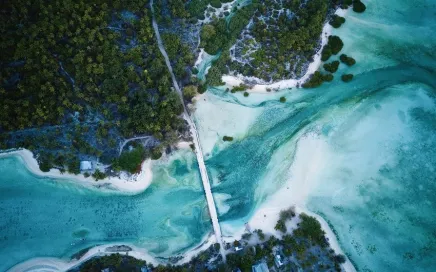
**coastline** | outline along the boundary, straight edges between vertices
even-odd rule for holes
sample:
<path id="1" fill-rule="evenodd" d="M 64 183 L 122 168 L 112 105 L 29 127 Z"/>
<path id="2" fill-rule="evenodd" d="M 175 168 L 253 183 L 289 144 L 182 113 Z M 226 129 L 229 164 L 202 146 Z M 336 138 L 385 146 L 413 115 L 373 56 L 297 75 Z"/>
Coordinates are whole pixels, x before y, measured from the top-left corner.
<path id="1" fill-rule="evenodd" d="M 93 247 L 88 250 L 78 259 L 69 259 L 71 260 L 53 257 L 39 257 L 30 259 L 15 265 L 7 270 L 7 272 L 39 271 L 39 269 L 44 268 L 44 271 L 66 271 L 72 269 L 81 265 L 92 258 L 118 253 L 122 254 L 126 254 L 137 259 L 145 261 L 149 264 L 156 266 L 160 264 L 165 264 L 165 262 L 159 261 L 157 257 L 152 256 L 146 249 L 138 247 L 128 243 L 110 243 Z M 182 254 L 173 256 L 170 257 L 182 257 L 176 264 L 180 265 L 188 262 L 199 253 L 209 248 L 212 244 L 217 243 L 212 231 L 202 239 L 199 245 L 197 245 Z M 118 249 L 114 249 L 120 247 L 126 250 Z M 127 251 L 126 247 L 130 248 Z"/>
<path id="2" fill-rule="evenodd" d="M 16 265 L 12 267 L 7 270 L 8 272 L 29 271 L 66 271 L 70 269 L 74 268 L 80 265 L 90 259 L 94 257 L 102 256 L 117 253 L 123 254 L 123 253 L 138 259 L 144 260 L 148 263 L 155 265 L 160 263 L 145 250 L 129 244 L 121 244 L 115 243 L 113 244 L 108 244 L 94 247 L 90 249 L 82 256 L 78 259 L 65 260 L 60 258 L 46 257 L 34 258 L 23 262 Z M 126 246 L 132 249 L 131 250 L 119 251 L 121 250 L 111 249 L 112 247 L 116 247 L 119 246 Z"/>
<path id="3" fill-rule="evenodd" d="M 222 80 L 225 84 L 225 87 L 231 88 L 239 86 L 247 81 L 253 81 L 257 83 L 250 88 L 246 90 L 247 92 L 258 93 L 268 93 L 267 89 L 272 90 L 282 90 L 287 89 L 294 88 L 302 84 L 309 79 L 310 76 L 317 71 L 321 64 L 321 53 L 324 47 L 328 43 L 328 38 L 332 33 L 333 27 L 327 22 L 324 26 L 322 31 L 321 38 L 321 46 L 314 56 L 314 60 L 310 63 L 306 72 L 304 76 L 299 79 L 286 79 L 268 84 L 264 84 L 261 79 L 251 76 L 249 77 L 238 74 L 236 76 L 230 75 L 226 75 L 222 76 Z M 339 8 L 334 13 L 343 17 L 347 13 L 349 9 L 343 9 Z"/>
<path id="4" fill-rule="evenodd" d="M 153 175 L 151 167 L 152 167 L 152 163 L 150 159 L 143 162 L 141 166 L 141 173 L 130 176 L 126 173 L 121 173 L 119 177 L 110 177 L 97 181 L 92 177 L 86 177 L 82 174 L 76 175 L 68 173 L 62 173 L 57 169 L 52 169 L 48 172 L 42 172 L 39 168 L 38 162 L 34 157 L 32 152 L 26 149 L 17 149 L 0 153 L 0 158 L 14 156 L 22 159 L 27 169 L 33 174 L 40 177 L 45 177 L 57 179 L 68 180 L 80 185 L 97 189 L 101 189 L 113 191 L 117 191 L 134 194 L 139 193 L 147 189 L 151 184 Z"/>
<path id="5" fill-rule="evenodd" d="M 283 233 L 276 230 L 274 228 L 279 218 L 280 211 L 286 209 L 286 207 L 268 207 L 268 205 L 262 205 L 262 207 L 256 210 L 254 214 L 246 224 L 246 228 L 250 229 L 251 232 L 257 229 L 261 229 L 264 233 L 278 237 L 282 237 Z M 352 263 L 342 249 L 336 236 L 327 223 L 320 215 L 314 213 L 303 207 L 293 206 L 295 208 L 296 216 L 291 221 L 286 223 L 287 229 L 292 230 L 296 229 L 299 221 L 298 217 L 302 212 L 317 219 L 325 233 L 325 235 L 329 242 L 329 247 L 334 250 L 336 254 L 341 254 L 345 256 L 346 262 L 341 265 L 345 272 L 355 272 L 357 271 Z M 245 228 L 241 230 L 237 231 L 231 236 L 226 236 L 222 238 L 226 243 L 231 243 L 235 240 L 240 240 L 245 232 Z"/>
<path id="6" fill-rule="evenodd" d="M 24 162 L 27 169 L 37 176 L 61 179 L 71 179 L 84 186 L 102 189 L 108 189 L 103 185 L 108 185 L 122 192 L 137 193 L 145 191 L 152 182 L 151 160 L 144 161 L 141 166 L 141 173 L 130 178 L 126 175 L 120 175 L 120 177 L 109 177 L 97 182 L 91 177 L 85 178 L 83 174 L 77 175 L 66 173 L 62 175 L 58 169 L 52 169 L 46 173 L 40 170 L 38 164 L 31 151 L 23 149 L 4 153 L 0 153 L 0 157 L 16 156 L 21 158 Z M 16 265 L 7 271 L 27 271 L 33 268 L 52 267 L 59 271 L 64 271 L 72 268 L 96 256 L 100 256 L 115 253 L 114 251 L 107 251 L 108 247 L 120 245 L 121 244 L 108 244 L 92 248 L 78 260 L 73 260 L 67 261 L 56 258 L 35 258 Z M 323 27 L 321 48 L 314 56 L 314 60 L 309 66 L 308 70 L 304 76 L 299 80 L 289 79 L 270 84 L 258 84 L 246 91 L 252 92 L 267 93 L 268 88 L 281 90 L 295 87 L 299 84 L 307 80 L 311 74 L 317 70 L 321 64 L 321 53 L 322 49 L 326 43 L 328 37 L 331 33 L 332 28 L 328 23 Z M 259 228 L 268 233 L 274 234 L 279 232 L 273 229 L 279 216 L 279 212 L 286 207 L 269 207 L 267 200 L 261 207 L 256 208 L 254 214 L 249 220 L 248 225 L 254 229 Z M 317 218 L 326 234 L 326 236 L 329 240 L 331 248 L 337 253 L 344 254 L 340 247 L 337 239 L 325 220 L 320 216 L 297 206 L 296 209 L 297 215 L 303 212 L 309 215 Z M 214 236 L 210 235 L 205 237 L 199 245 L 181 254 L 182 258 L 179 263 L 189 262 L 191 258 L 209 246 L 214 242 Z M 143 249 L 128 245 L 133 250 L 128 252 L 128 255 L 155 264 L 160 263 Z M 222 77 L 227 87 L 234 83 L 238 86 L 242 83 L 243 76 L 237 77 L 226 75 Z M 350 261 L 346 257 L 347 260 L 343 267 L 345 271 L 356 271 Z M 178 148 L 189 148 L 189 142 L 179 142 Z M 228 241 L 228 236 L 223 239 Z M 232 242 L 236 237 L 231 237 Z M 336 14 L 341 10 L 339 9 Z"/>
<path id="7" fill-rule="evenodd" d="M 266 201 L 256 208 L 248 221 L 247 225 L 252 231 L 256 229 L 261 229 L 266 233 L 281 237 L 282 234 L 274 229 L 276 223 L 279 217 L 280 211 L 294 205 L 298 214 L 303 212 L 316 218 L 320 223 L 330 244 L 330 247 L 338 254 L 342 254 L 345 256 L 335 235 L 325 220 L 320 216 L 311 212 L 306 209 L 304 203 L 307 196 L 307 190 L 316 185 L 308 181 L 323 167 L 322 160 L 322 154 L 326 152 L 324 142 L 315 135 L 311 134 L 307 134 L 303 141 L 299 141 L 297 149 L 296 157 L 289 171 L 298 171 L 290 178 L 286 182 L 282 189 L 270 196 Z M 113 246 L 126 245 L 132 248 L 127 255 L 155 264 L 164 263 L 155 259 L 144 249 L 127 244 L 119 244 L 108 244 L 92 248 L 78 260 L 67 260 L 56 258 L 34 258 L 14 266 L 8 271 L 27 271 L 44 267 L 54 269 L 51 271 L 64 271 L 72 268 L 84 262 L 93 257 L 116 253 L 113 251 L 107 251 L 107 248 Z M 23 159 L 28 169 L 37 175 L 42 176 L 46 176 L 58 178 L 79 180 L 80 183 L 86 186 L 96 186 L 96 182 L 90 178 L 85 178 L 79 179 L 74 175 L 62 175 L 56 169 L 46 173 L 40 172 L 37 162 L 30 151 L 26 150 L 16 150 L 1 154 L 0 157 L 17 156 Z M 210 233 L 201 239 L 203 240 L 199 244 L 174 257 L 181 257 L 177 264 L 182 264 L 190 261 L 193 256 L 206 249 L 216 241 L 215 236 Z M 240 239 L 245 230 L 241 228 L 233 232 L 231 236 L 222 237 L 225 242 L 232 242 L 236 239 Z M 352 272 L 356 271 L 353 265 L 347 257 L 346 263 L 342 265 L 343 269 L 348 272 Z M 295 218 L 287 224 L 288 229 L 295 229 L 299 219 Z M 178 148 L 189 148 L 189 142 L 180 142 Z M 290 195 L 290 191 L 285 189 L 286 186 L 296 188 Z M 127 186 L 130 182 L 123 180 L 121 184 Z M 311 150 L 311 155 L 307 155 L 307 150 Z M 133 189 L 131 186 L 123 189 Z M 296 194 L 301 197 L 295 198 Z M 306 168 L 301 167 L 306 164 Z M 296 182 L 301 186 L 296 186 Z"/>
<path id="8" fill-rule="evenodd" d="M 252 214 L 248 217 L 245 228 L 238 225 L 233 227 L 231 221 L 223 229 L 233 234 L 225 237 L 226 242 L 231 242 L 237 239 L 239 240 L 247 228 L 251 231 L 257 229 L 261 229 L 266 233 L 276 236 L 281 237 L 282 233 L 274 229 L 279 217 L 279 212 L 294 206 L 297 216 L 286 224 L 289 230 L 295 229 L 298 222 L 298 215 L 302 213 L 315 217 L 319 221 L 324 232 L 329 241 L 331 247 L 337 254 L 341 254 L 346 257 L 346 261 L 341 267 L 347 272 L 355 272 L 356 269 L 340 246 L 338 239 L 325 220 L 320 216 L 306 208 L 306 202 L 309 196 L 309 192 L 313 191 L 317 184 L 316 180 L 321 169 L 325 166 L 324 162 L 330 159 L 324 155 L 328 153 L 328 146 L 324 139 L 313 133 L 309 133 L 302 136 L 297 143 L 296 152 L 292 164 L 288 170 L 289 174 L 284 184 L 276 191 L 267 197 L 265 201 L 253 209 Z"/>

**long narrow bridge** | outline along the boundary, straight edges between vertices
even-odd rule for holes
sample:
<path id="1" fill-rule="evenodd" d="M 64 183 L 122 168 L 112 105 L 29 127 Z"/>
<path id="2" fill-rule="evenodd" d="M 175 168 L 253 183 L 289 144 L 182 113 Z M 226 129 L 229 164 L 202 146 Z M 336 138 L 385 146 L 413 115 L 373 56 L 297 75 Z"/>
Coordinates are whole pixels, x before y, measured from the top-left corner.
<path id="1" fill-rule="evenodd" d="M 175 76 L 168 56 L 164 47 L 154 15 L 153 0 L 151 0 L 150 3 L 152 15 L 152 23 L 153 27 L 160 51 L 164 58 L 172 79 L 173 85 L 178 94 L 184 110 L 183 117 L 187 122 L 190 128 L 191 133 L 193 138 L 193 142 L 195 147 L 195 151 L 203 185 L 204 190 L 213 227 L 213 228 L 217 242 L 220 244 L 220 248 L 221 254 L 225 261 L 225 249 L 224 249 L 221 231 L 218 219 L 217 211 L 213 197 L 212 193 L 209 179 L 207 171 L 205 164 L 202 150 L 197 129 L 186 108 L 184 103 L 183 94 L 178 84 Z"/>

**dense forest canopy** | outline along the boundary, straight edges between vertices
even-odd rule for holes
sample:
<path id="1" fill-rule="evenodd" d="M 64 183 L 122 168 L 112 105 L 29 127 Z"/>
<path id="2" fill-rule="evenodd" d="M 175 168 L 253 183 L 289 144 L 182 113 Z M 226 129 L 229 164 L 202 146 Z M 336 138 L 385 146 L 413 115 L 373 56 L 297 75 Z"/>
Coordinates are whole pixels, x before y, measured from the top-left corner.
<path id="1" fill-rule="evenodd" d="M 15 0 L 3 2 L 1 6 L 0 27 L 0 47 L 2 51 L 0 55 L 0 130 L 3 148 L 20 146 L 47 149 L 39 143 L 35 143 L 28 139 L 34 136 L 29 134 L 19 141 L 16 135 L 33 128 L 50 128 L 57 125 L 57 135 L 62 138 L 62 148 L 70 148 L 74 152 L 98 156 L 102 154 L 76 149 L 73 141 L 74 137 L 67 128 L 74 124 L 74 132 L 81 131 L 76 140 L 89 144 L 90 138 L 99 138 L 103 146 L 113 146 L 115 151 L 115 142 L 120 138 L 138 135 L 151 135 L 162 142 L 174 142 L 177 137 L 176 131 L 184 128 L 184 122 L 179 116 L 182 110 L 178 97 L 171 89 L 172 83 L 163 59 L 156 44 L 147 0 L 110 1 L 92 0 L 66 0 L 60 1 L 38 0 L 32 1 Z M 45 132 L 49 138 L 50 131 Z"/>
<path id="2" fill-rule="evenodd" d="M 135 171 L 146 156 L 158 158 L 163 148 L 188 135 L 186 125 L 180 115 L 184 109 L 172 87 L 172 81 L 164 60 L 157 46 L 156 39 L 151 23 L 151 14 L 148 0 L 107 1 L 97 0 L 53 0 L 17 1 L 5 0 L 0 7 L 0 97 L 0 149 L 19 147 L 25 147 L 36 153 L 42 169 L 46 172 L 51 166 L 77 173 L 81 159 L 98 159 L 111 164 L 115 170 Z M 344 18 L 332 15 L 336 7 L 347 7 L 354 3 L 358 13 L 364 11 L 364 5 L 358 0 L 285 0 L 281 1 L 267 0 L 236 1 L 224 0 L 161 0 L 154 3 L 155 16 L 160 25 L 163 41 L 176 77 L 183 88 L 185 101 L 189 102 L 195 94 L 204 92 L 208 86 L 221 85 L 222 74 L 238 73 L 271 81 L 287 78 L 298 78 L 303 74 L 319 45 L 323 24 L 328 21 L 337 27 L 344 22 Z M 193 75 L 197 71 L 193 68 L 198 45 L 210 54 L 218 54 L 203 83 Z M 152 137 L 144 150 L 132 143 L 128 145 L 136 150 L 131 154 L 122 154 L 125 138 Z M 322 56 L 324 62 L 341 50 L 343 45 L 339 37 L 331 36 Z M 333 79 L 333 75 L 318 72 L 303 86 L 314 87 Z M 325 72 L 333 73 L 338 69 L 339 61 L 324 65 Z M 350 66 L 356 61 L 352 58 L 342 54 L 340 61 Z M 343 80 L 352 80 L 348 74 Z"/>
<path id="3" fill-rule="evenodd" d="M 201 32 L 201 45 L 207 53 L 214 55 L 221 52 L 221 57 L 209 71 L 208 80 L 209 85 L 219 85 L 221 76 L 228 73 L 235 73 L 247 76 L 254 76 L 268 82 L 292 78 L 299 78 L 304 74 L 307 64 L 319 48 L 323 26 L 335 9 L 340 6 L 345 8 L 352 3 L 348 0 L 310 0 L 306 1 L 294 0 L 275 1 L 271 0 L 256 0 L 243 7 L 238 7 L 232 11 L 236 14 L 228 20 L 224 18 L 216 18 L 209 23 L 204 25 Z"/>

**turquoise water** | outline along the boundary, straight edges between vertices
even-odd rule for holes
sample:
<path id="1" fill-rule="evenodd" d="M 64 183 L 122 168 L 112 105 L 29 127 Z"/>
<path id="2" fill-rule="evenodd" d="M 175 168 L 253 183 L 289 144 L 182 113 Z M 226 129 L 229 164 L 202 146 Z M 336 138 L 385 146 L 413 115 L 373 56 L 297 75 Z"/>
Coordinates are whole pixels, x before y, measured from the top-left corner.
<path id="1" fill-rule="evenodd" d="M 201 185 L 195 158 L 191 151 L 180 151 L 171 157 L 169 162 L 154 166 L 153 184 L 143 193 L 133 196 L 122 195 L 114 193 L 105 193 L 77 186 L 64 180 L 57 181 L 35 177 L 24 168 L 20 158 L 14 157 L 0 159 L 0 231 L 0 271 L 4 271 L 13 265 L 34 257 L 56 257 L 67 258 L 82 249 L 100 244 L 115 242 L 131 243 L 146 249 L 153 255 L 166 256 L 184 251 L 190 247 L 196 246 L 211 229 L 209 222 L 206 204 Z"/>
<path id="2" fill-rule="evenodd" d="M 258 116 L 234 143 L 218 144 L 207 158 L 206 164 L 212 178 L 222 226 L 242 227 L 264 201 L 289 188 L 289 198 L 283 201 L 284 208 L 293 203 L 303 206 L 323 216 L 336 232 L 341 246 L 359 271 L 436 271 L 436 193 L 436 68 L 436 37 L 436 3 L 432 1 L 366 0 L 367 10 L 364 14 L 347 13 L 347 23 L 333 33 L 342 37 L 345 44 L 343 51 L 358 61 L 351 69 L 342 65 L 333 82 L 313 90 L 293 90 L 271 95 L 252 94 L 247 98 L 217 89 L 210 90 L 208 97 L 241 107 L 225 107 L 235 115 L 233 127 L 244 113 L 254 112 Z M 171 160 L 154 166 L 154 184 L 143 193 L 133 196 L 103 193 L 60 182 L 37 178 L 27 172 L 17 158 L 0 159 L 0 257 L 0 271 L 31 257 L 45 256 L 66 257 L 85 247 L 108 242 L 129 242 L 147 249 L 155 255 L 164 256 L 183 251 L 197 244 L 211 230 L 195 160 L 190 151 L 173 154 Z M 342 73 L 354 73 L 356 78 L 346 85 L 338 79 Z M 211 113 L 216 118 L 228 118 L 229 114 Z M 286 96 L 287 102 L 283 104 L 278 101 L 280 95 Z"/>
<path id="3" fill-rule="evenodd" d="M 205 52 L 204 51 L 202 61 L 199 63 L 197 67 L 198 71 L 197 75 L 196 75 L 199 80 L 204 81 L 205 79 L 207 68 L 211 66 L 212 62 L 216 60 L 220 57 L 220 53 L 219 53 L 215 55 L 210 55 Z"/>
<path id="4" fill-rule="evenodd" d="M 434 30 L 436 26 L 436 3 L 432 1 L 366 1 L 368 9 L 363 15 L 348 12 L 346 25 L 333 33 L 342 37 L 346 45 L 342 52 L 352 56 L 358 61 L 351 69 L 342 65 L 334 81 L 314 90 L 293 91 L 285 93 L 288 102 L 283 106 L 276 99 L 257 104 L 245 103 L 241 98 L 240 105 L 265 108 L 263 113 L 249 130 L 247 137 L 220 151 L 206 162 L 216 185 L 213 192 L 230 195 L 223 204 L 231 207 L 220 214 L 221 224 L 242 227 L 265 200 L 274 196 L 275 192 L 287 189 L 303 192 L 305 187 L 310 189 L 306 198 L 302 200 L 291 192 L 288 200 L 283 201 L 284 207 L 293 203 L 304 206 L 322 215 L 336 232 L 341 245 L 359 271 L 436 271 L 436 213 L 436 104 L 436 62 Z M 352 83 L 344 84 L 338 78 L 343 73 L 352 73 L 356 75 Z M 306 146 L 307 150 L 298 151 L 298 146 L 309 138 L 317 138 L 312 145 Z M 215 90 L 216 96 L 226 100 L 226 95 Z M 309 158 L 301 162 L 303 155 Z M 301 169 L 294 169 L 296 164 Z"/>

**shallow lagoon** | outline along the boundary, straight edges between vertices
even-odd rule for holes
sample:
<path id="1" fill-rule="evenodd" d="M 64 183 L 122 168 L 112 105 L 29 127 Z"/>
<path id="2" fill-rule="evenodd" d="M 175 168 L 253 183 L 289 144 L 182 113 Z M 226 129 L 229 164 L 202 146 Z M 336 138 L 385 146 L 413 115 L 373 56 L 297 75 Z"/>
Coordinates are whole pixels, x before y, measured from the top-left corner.
<path id="1" fill-rule="evenodd" d="M 54 180 L 35 177 L 24 168 L 20 157 L 0 158 L 0 211 L 1 215 L 0 226 L 1 231 L 0 246 L 0 270 L 4 271 L 15 264 L 34 257 L 58 257 L 67 258 L 82 249 L 100 244 L 115 242 L 130 243 L 146 249 L 153 255 L 166 256 L 179 253 L 197 245 L 211 229 L 205 202 L 194 155 L 191 151 L 181 150 L 174 154 L 166 161 L 153 165 L 153 184 L 143 193 L 134 196 L 103 192 L 78 186 L 65 180 Z"/>
<path id="2" fill-rule="evenodd" d="M 209 99 L 228 100 L 247 108 L 262 108 L 262 112 L 250 126 L 243 139 L 237 139 L 231 146 L 215 145 L 215 155 L 206 162 L 215 184 L 214 192 L 221 197 L 225 195 L 226 200 L 218 202 L 222 207 L 220 214 L 224 234 L 238 233 L 265 201 L 280 197 L 283 208 L 293 205 L 305 207 L 323 216 L 335 231 L 343 248 L 359 271 L 409 271 L 412 267 L 417 271 L 436 271 L 436 237 L 434 232 L 436 200 L 436 160 L 436 80 L 435 71 L 436 63 L 434 29 L 436 25 L 436 3 L 429 1 L 367 1 L 368 10 L 363 14 L 348 13 L 346 25 L 333 33 L 344 38 L 345 46 L 342 52 L 356 58 L 357 64 L 352 67 L 341 66 L 334 81 L 314 90 L 293 90 L 281 92 L 288 99 L 285 105 L 279 103 L 276 94 L 256 94 L 244 99 L 240 94 L 235 96 L 214 90 Z M 345 85 L 338 79 L 342 73 L 355 73 L 355 80 Z M 237 118 L 242 115 L 243 110 L 234 110 L 233 115 Z M 200 122 L 207 123 L 207 117 L 197 117 Z M 215 131 L 226 131 L 217 125 Z M 255 103 L 263 96 L 263 103 Z"/>
<path id="3" fill-rule="evenodd" d="M 344 250 L 360 271 L 409 271 L 412 267 L 417 271 L 435 271 L 436 246 L 435 225 L 436 109 L 435 105 L 436 83 L 435 69 L 436 65 L 434 30 L 436 26 L 436 4 L 432 1 L 372 1 L 366 1 L 368 10 L 363 14 L 348 13 L 346 24 L 334 33 L 343 37 L 345 45 L 343 52 L 355 58 L 358 63 L 350 69 L 342 65 L 333 82 L 314 90 L 289 90 L 274 94 L 252 94 L 247 98 L 213 89 L 200 99 L 195 119 L 199 128 L 202 142 L 208 149 L 207 165 L 213 179 L 214 191 L 222 226 L 227 235 L 242 227 L 265 201 L 287 191 L 283 204 L 284 208 L 294 204 L 305 207 L 323 216 L 335 231 Z M 1 270 L 31 257 L 46 256 L 66 257 L 83 248 L 105 242 L 130 242 L 148 249 L 152 254 L 165 256 L 182 251 L 199 243 L 210 230 L 203 194 L 192 152 L 175 155 L 175 160 L 155 166 L 153 185 L 144 193 L 134 196 L 111 195 L 30 175 L 16 158 L 0 159 Z M 235 141 L 231 144 L 220 142 L 220 138 L 231 133 L 230 125 L 237 129 Z M 353 73 L 357 76 L 350 84 L 344 84 L 337 79 L 343 73 Z M 224 110 L 225 114 L 208 111 L 207 102 L 217 110 Z M 277 100 L 283 94 L 288 101 L 283 104 Z"/>

